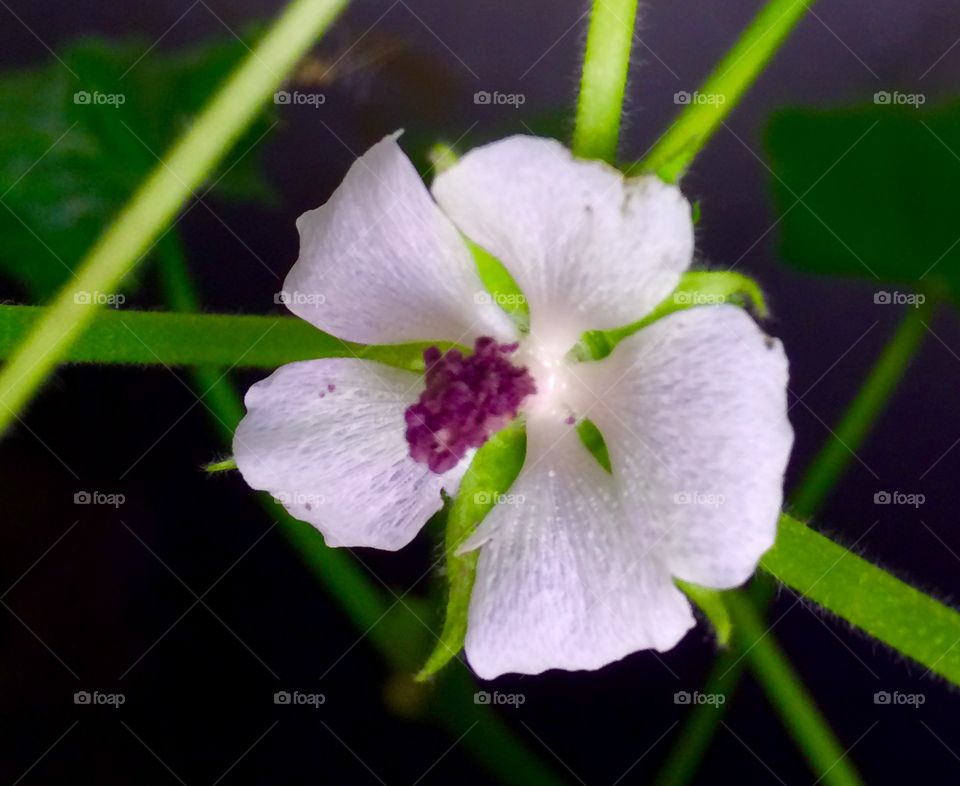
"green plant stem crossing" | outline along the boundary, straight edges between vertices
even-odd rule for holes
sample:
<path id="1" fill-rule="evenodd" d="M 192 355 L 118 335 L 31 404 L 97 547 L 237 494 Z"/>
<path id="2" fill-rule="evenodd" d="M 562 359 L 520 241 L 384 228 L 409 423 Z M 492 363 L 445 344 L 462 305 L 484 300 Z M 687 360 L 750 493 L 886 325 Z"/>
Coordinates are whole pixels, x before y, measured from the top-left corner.
<path id="1" fill-rule="evenodd" d="M 42 318 L 35 323 L 0 372 L 0 434 L 16 418 L 97 313 L 96 307 L 83 300 L 85 295 L 113 292 L 127 273 L 135 267 L 164 227 L 168 225 L 186 200 L 206 178 L 254 118 L 294 64 L 346 6 L 347 0 L 293 0 L 229 79 L 222 86 L 188 130 L 157 166 L 81 263 L 73 279 L 61 289 Z"/>

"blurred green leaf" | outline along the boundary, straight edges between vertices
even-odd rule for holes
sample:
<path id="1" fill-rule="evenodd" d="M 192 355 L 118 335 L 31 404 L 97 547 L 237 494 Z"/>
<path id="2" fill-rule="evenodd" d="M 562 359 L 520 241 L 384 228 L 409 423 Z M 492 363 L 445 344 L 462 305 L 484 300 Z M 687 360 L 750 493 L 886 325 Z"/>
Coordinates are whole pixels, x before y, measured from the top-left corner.
<path id="1" fill-rule="evenodd" d="M 173 53 L 149 50 L 149 42 L 83 39 L 62 55 L 68 69 L 56 62 L 33 69 L 0 74 L 0 239 L 0 269 L 24 285 L 30 297 L 43 300 L 68 279 L 73 266 L 157 161 L 157 157 L 192 120 L 204 101 L 247 51 L 242 42 L 232 38 Z M 265 117 L 251 128 L 211 180 L 218 195 L 237 200 L 271 200 L 273 193 L 261 174 L 257 151 L 247 152 L 268 128 Z"/>
<path id="2" fill-rule="evenodd" d="M 960 179 L 960 103 L 928 109 L 893 103 L 906 94 L 877 93 L 880 101 L 891 95 L 891 102 L 841 110 L 788 110 L 775 117 L 768 130 L 767 142 L 773 174 L 772 187 L 781 220 L 781 256 L 790 264 L 806 272 L 901 282 L 960 293 L 960 246 L 956 221 L 956 189 Z"/>

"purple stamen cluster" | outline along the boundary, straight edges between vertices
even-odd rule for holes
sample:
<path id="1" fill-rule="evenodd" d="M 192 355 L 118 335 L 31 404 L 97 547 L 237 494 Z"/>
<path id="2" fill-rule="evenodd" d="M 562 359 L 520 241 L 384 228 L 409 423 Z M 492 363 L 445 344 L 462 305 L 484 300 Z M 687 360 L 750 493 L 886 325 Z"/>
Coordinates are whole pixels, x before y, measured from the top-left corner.
<path id="1" fill-rule="evenodd" d="M 443 473 L 454 467 L 470 449 L 478 447 L 515 417 L 523 400 L 536 391 L 534 380 L 526 368 L 513 365 L 507 357 L 517 349 L 517 344 L 498 344 L 492 337 L 481 337 L 476 340 L 473 354 L 466 357 L 455 348 L 444 354 L 435 346 L 424 351 L 426 387 L 416 402 L 405 411 L 406 438 L 410 446 L 410 455 L 417 462 L 426 464 L 434 473 Z"/>

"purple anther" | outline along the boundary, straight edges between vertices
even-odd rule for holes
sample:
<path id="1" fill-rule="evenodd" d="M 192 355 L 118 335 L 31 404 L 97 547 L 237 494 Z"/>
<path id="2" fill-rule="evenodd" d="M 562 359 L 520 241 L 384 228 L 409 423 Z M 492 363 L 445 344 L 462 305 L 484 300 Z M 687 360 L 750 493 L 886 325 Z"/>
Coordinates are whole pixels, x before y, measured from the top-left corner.
<path id="1" fill-rule="evenodd" d="M 526 397 L 536 392 L 534 380 L 525 367 L 514 366 L 507 357 L 517 349 L 517 344 L 498 344 L 492 337 L 481 337 L 476 340 L 473 354 L 465 357 L 456 348 L 443 355 L 438 347 L 430 347 L 424 351 L 426 387 L 415 404 L 405 411 L 406 438 L 410 446 L 410 455 L 415 461 L 426 464 L 435 473 L 443 473 L 454 467 L 471 448 L 479 447 L 517 415 L 521 404 Z"/>

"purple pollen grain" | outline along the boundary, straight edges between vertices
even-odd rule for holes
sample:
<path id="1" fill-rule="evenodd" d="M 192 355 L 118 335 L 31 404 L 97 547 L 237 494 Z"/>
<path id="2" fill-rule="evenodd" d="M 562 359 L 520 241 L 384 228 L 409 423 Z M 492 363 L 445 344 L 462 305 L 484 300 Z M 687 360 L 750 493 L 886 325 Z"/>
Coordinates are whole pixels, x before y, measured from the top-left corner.
<path id="1" fill-rule="evenodd" d="M 405 411 L 406 438 L 410 446 L 410 455 L 417 462 L 426 464 L 431 471 L 440 474 L 452 469 L 471 448 L 479 447 L 517 415 L 521 404 L 526 397 L 536 392 L 534 380 L 526 368 L 513 365 L 507 357 L 519 348 L 517 344 L 498 344 L 492 337 L 481 337 L 476 340 L 473 354 L 466 357 L 456 349 L 443 354 L 436 345 L 424 350 L 426 388 L 415 403 Z"/>

